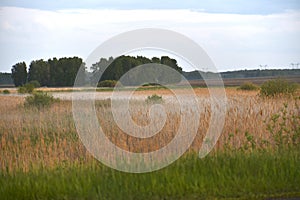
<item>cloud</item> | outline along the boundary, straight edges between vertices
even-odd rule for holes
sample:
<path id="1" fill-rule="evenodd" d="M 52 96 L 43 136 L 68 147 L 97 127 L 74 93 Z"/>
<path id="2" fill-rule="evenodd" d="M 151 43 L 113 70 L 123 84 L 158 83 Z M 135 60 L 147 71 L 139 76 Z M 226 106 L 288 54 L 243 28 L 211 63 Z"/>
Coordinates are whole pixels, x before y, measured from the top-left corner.
<path id="1" fill-rule="evenodd" d="M 268 15 L 207 13 L 186 9 L 170 10 L 172 9 L 158 10 L 141 9 L 133 10 L 89 9 L 65 9 L 52 11 L 14 7 L 1 7 L 0 12 L 0 43 L 1 47 L 0 64 L 0 71 L 9 71 L 12 65 L 17 62 L 25 60 L 27 64 L 34 59 L 77 55 L 84 58 L 101 43 L 107 39 L 122 32 L 140 28 L 161 28 L 170 29 L 186 35 L 202 46 L 216 63 L 220 70 L 233 69 L 233 67 L 242 68 L 257 68 L 259 64 L 267 64 L 274 67 L 282 67 L 287 66 L 292 62 L 298 62 L 300 50 L 299 44 L 300 26 L 300 12 L 292 10 Z"/>
<path id="2" fill-rule="evenodd" d="M 190 9 L 203 11 L 211 13 L 253 14 L 267 14 L 280 13 L 286 10 L 293 9 L 300 9 L 299 0 L 251 0 L 252 1 L 246 0 L 190 0 L 186 1 L 176 0 L 152 1 L 154 0 L 127 0 L 125 1 L 117 0 L 61 0 L 57 1 L 49 0 L 10 0 L 0 0 L 0 7 L 10 6 L 48 10 L 71 9 L 85 8 L 86 9 L 104 9 L 127 10 L 156 9 Z"/>

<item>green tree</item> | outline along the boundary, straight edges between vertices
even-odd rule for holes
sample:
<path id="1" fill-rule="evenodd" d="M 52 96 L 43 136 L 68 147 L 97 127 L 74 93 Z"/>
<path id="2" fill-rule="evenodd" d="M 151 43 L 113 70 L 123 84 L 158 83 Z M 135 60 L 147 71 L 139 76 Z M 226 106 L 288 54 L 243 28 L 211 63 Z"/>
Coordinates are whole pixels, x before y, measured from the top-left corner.
<path id="1" fill-rule="evenodd" d="M 39 82 L 41 86 L 47 86 L 49 85 L 50 77 L 50 65 L 48 62 L 41 59 L 41 60 L 32 61 L 30 65 L 28 76 L 28 81 L 37 81 Z"/>
<path id="2" fill-rule="evenodd" d="M 91 66 L 92 74 L 92 83 L 94 84 L 99 81 L 110 80 L 118 80 L 126 73 L 130 70 L 140 65 L 152 63 L 161 64 L 166 65 L 181 73 L 182 73 L 182 68 L 178 66 L 177 61 L 166 56 L 162 56 L 161 59 L 154 57 L 152 59 L 142 56 L 132 57 L 134 56 L 124 56 L 124 55 L 114 59 L 110 58 L 109 60 L 102 58 L 96 63 Z M 159 80 L 163 80 L 167 83 L 172 83 L 177 82 L 181 80 L 181 76 L 176 75 L 176 73 L 170 74 L 168 70 L 168 74 L 164 74 L 164 70 L 161 69 L 162 73 L 153 72 L 154 68 L 150 68 L 143 72 L 143 70 L 136 70 L 129 75 L 124 77 L 122 85 L 129 85 L 144 84 L 140 81 L 147 80 L 155 82 Z M 149 79 L 149 75 L 153 74 L 159 75 L 158 77 L 150 76 L 153 77 Z M 106 65 L 108 67 L 105 69 Z M 96 80 L 100 78 L 100 80 Z"/>
<path id="3" fill-rule="evenodd" d="M 48 61 L 50 68 L 50 78 L 49 85 L 52 86 L 73 86 L 75 81 L 75 80 L 78 70 L 85 70 L 85 68 L 84 67 L 80 68 L 83 63 L 81 58 L 75 57 L 69 58 L 63 57 L 65 58 L 56 59 L 58 58 L 49 59 Z M 85 72 L 80 72 L 83 73 Z"/>
<path id="4" fill-rule="evenodd" d="M 181 73 L 182 73 L 182 68 L 178 66 L 177 61 L 174 59 L 170 58 L 167 56 L 162 56 L 161 59 L 161 64 L 166 65 Z"/>
<path id="5" fill-rule="evenodd" d="M 1 73 L 0 71 L 0 85 L 9 85 L 13 84 L 13 80 L 11 76 L 11 73 Z"/>
<path id="6" fill-rule="evenodd" d="M 59 71 L 57 66 L 58 62 L 57 58 L 54 57 L 53 59 L 48 59 L 48 62 L 50 66 L 50 75 L 49 86 L 56 86 L 57 84 L 57 75 L 61 72 Z"/>
<path id="7" fill-rule="evenodd" d="M 12 71 L 12 78 L 14 83 L 16 87 L 24 85 L 27 81 L 27 69 L 26 64 L 25 62 L 21 62 L 19 63 L 18 63 L 12 66 L 11 73 Z"/>
<path id="8" fill-rule="evenodd" d="M 91 83 L 94 85 L 101 81 L 97 79 L 101 77 L 102 77 L 103 74 L 105 70 L 105 67 L 108 67 L 113 61 L 114 60 L 113 57 L 108 58 L 110 59 L 102 58 L 100 58 L 100 59 L 97 63 L 93 64 L 92 65 L 90 68 L 92 72 L 91 81 Z M 106 80 L 108 80 L 107 78 Z"/>
<path id="9" fill-rule="evenodd" d="M 158 57 L 154 57 L 151 59 L 152 63 L 160 63 L 160 59 Z"/>
<path id="10" fill-rule="evenodd" d="M 78 72 L 78 71 L 83 63 L 81 58 L 75 57 L 71 58 L 66 58 L 62 59 L 63 61 L 63 66 L 62 64 L 64 75 L 64 82 L 63 86 L 73 86 L 75 81 L 76 76 Z"/>

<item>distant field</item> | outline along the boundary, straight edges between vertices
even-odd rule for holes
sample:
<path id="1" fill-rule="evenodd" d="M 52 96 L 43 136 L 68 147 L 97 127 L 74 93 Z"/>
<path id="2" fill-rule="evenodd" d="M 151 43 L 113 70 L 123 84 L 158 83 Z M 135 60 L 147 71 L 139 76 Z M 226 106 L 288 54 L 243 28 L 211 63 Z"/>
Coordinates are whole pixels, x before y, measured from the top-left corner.
<path id="1" fill-rule="evenodd" d="M 197 155 L 210 122 L 211 114 L 211 109 L 209 101 L 209 91 L 205 88 L 194 88 L 195 93 L 198 97 L 199 105 L 203 108 L 196 137 L 192 145 L 184 156 L 171 165 L 158 171 L 144 174 L 130 174 L 116 171 L 105 166 L 94 159 L 79 140 L 72 115 L 72 102 L 68 100 L 61 100 L 49 108 L 38 110 L 34 108 L 24 108 L 24 96 L 10 96 L 0 95 L 0 196 L 4 199 L 222 199 L 226 198 L 243 199 L 265 199 L 279 197 L 300 197 L 300 147 L 300 98 L 291 98 L 285 97 L 274 99 L 259 97 L 257 91 L 246 92 L 226 87 L 228 102 L 225 125 L 222 134 L 213 151 L 203 159 L 199 159 Z M 180 116 L 169 113 L 165 126 L 159 134 L 147 139 L 142 139 L 129 136 L 117 127 L 112 117 L 109 100 L 97 100 L 95 104 L 98 119 L 108 138 L 121 148 L 134 152 L 144 152 L 153 151 L 163 147 L 173 138 L 180 123 Z M 162 95 L 167 108 L 171 108 L 173 101 L 169 101 L 174 95 L 166 89 L 137 91 L 134 95 L 138 99 L 132 102 L 131 109 L 132 118 L 138 123 L 147 124 L 149 120 L 146 114 L 141 114 L 141 110 L 145 111 L 149 108 L 138 102 L 144 102 L 147 96 L 154 94 Z M 99 96 L 109 97 L 111 92 L 100 92 Z M 53 93 L 54 94 L 71 96 L 68 92 Z M 183 95 L 186 89 L 178 89 Z"/>
<path id="2" fill-rule="evenodd" d="M 260 85 L 266 81 L 278 78 L 282 78 L 287 80 L 291 82 L 300 83 L 300 76 L 286 76 L 282 77 L 266 77 L 248 78 L 223 78 L 224 86 L 230 87 L 235 86 L 239 86 L 246 82 L 251 82 L 255 84 Z M 205 81 L 201 80 L 189 80 L 189 83 L 193 86 L 206 86 Z"/>
<path id="3" fill-rule="evenodd" d="M 225 87 L 236 87 L 241 85 L 246 82 L 252 82 L 253 84 L 260 85 L 266 81 L 278 78 L 282 78 L 291 82 L 294 82 L 300 84 L 300 76 L 296 75 L 295 76 L 273 77 L 275 76 L 269 77 L 245 78 L 224 78 L 223 81 Z M 37 90 L 48 92 L 68 92 L 84 90 L 94 90 L 94 88 L 84 87 L 85 88 L 63 87 L 42 87 Z M 198 87 L 206 87 L 206 84 L 204 80 L 189 80 L 189 84 L 193 87 L 197 88 Z M 17 93 L 17 89 L 12 85 L 0 85 L 0 90 L 4 90 L 6 89 L 8 90 L 12 93 Z M 141 87 L 137 89 L 141 91 L 148 90 L 164 90 L 164 88 L 163 87 L 155 86 L 152 86 L 148 87 Z M 98 88 L 97 90 L 98 92 L 102 92 L 113 91 L 113 88 Z M 172 86 L 175 90 L 176 88 L 177 87 L 185 87 L 188 83 L 183 81 L 180 83 L 176 85 L 178 86 Z M 131 87 L 123 87 L 125 88 L 121 88 L 121 90 L 132 90 Z"/>

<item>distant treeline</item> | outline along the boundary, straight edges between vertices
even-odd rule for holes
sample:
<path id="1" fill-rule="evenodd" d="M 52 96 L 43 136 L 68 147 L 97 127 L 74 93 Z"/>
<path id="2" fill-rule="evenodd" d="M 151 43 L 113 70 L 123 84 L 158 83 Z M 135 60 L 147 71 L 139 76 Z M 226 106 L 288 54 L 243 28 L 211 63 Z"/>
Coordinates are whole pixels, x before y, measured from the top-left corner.
<path id="1" fill-rule="evenodd" d="M 177 61 L 167 56 L 162 56 L 161 58 L 155 57 L 151 59 L 141 56 L 134 57 L 130 56 L 121 56 L 115 59 L 111 58 L 107 59 L 101 57 L 100 61 L 92 65 L 91 69 L 92 71 L 90 81 L 91 79 L 92 84 L 98 83 L 97 82 L 100 77 L 100 81 L 109 80 L 119 80 L 125 73 L 134 68 L 141 65 L 146 64 L 152 63 L 166 65 L 170 67 L 175 70 L 181 74 L 182 72 L 182 68 L 178 66 Z M 181 77 L 169 71 L 167 75 L 165 70 L 161 70 L 158 68 L 154 68 L 155 65 L 149 66 L 140 70 L 136 69 L 132 71 L 128 76 L 124 76 L 122 80 L 122 85 L 139 85 L 144 83 L 143 81 L 148 80 L 146 81 L 154 83 L 157 82 L 162 82 L 167 81 L 168 83 L 177 82 L 181 82 Z M 106 65 L 108 67 L 105 69 Z"/>
<path id="2" fill-rule="evenodd" d="M 185 78 L 189 80 L 202 79 L 201 73 L 204 73 L 206 78 L 215 77 L 215 74 L 211 72 L 200 72 L 196 71 L 188 72 L 184 72 L 175 59 L 170 58 L 167 56 L 149 58 L 141 56 L 133 57 L 135 56 L 121 56 L 115 59 L 111 57 L 107 59 L 102 57 L 98 62 L 94 64 L 87 70 L 85 67 L 81 68 L 80 67 L 85 65 L 81 58 L 77 57 L 61 58 L 53 58 L 46 61 L 42 60 L 36 60 L 31 62 L 27 70 L 27 66 L 25 62 L 18 63 L 12 66 L 11 73 L 0 73 L 0 85 L 8 85 L 13 84 L 16 86 L 21 86 L 31 81 L 38 81 L 41 86 L 56 87 L 60 87 L 73 86 L 78 70 L 82 69 L 85 76 L 83 81 L 87 84 L 96 85 L 99 81 L 110 80 L 118 80 L 127 72 L 137 66 L 150 63 L 155 63 L 169 66 L 182 74 Z M 300 69 L 284 69 L 262 70 L 256 69 L 258 70 L 245 70 L 225 72 L 220 73 L 223 78 L 241 78 L 264 77 L 273 77 L 294 76 L 292 75 L 300 76 Z M 131 80 L 138 79 L 141 75 L 146 76 L 140 72 L 135 74 L 131 78 Z M 101 73 L 101 78 L 98 80 L 100 76 Z"/>
<path id="3" fill-rule="evenodd" d="M 91 66 L 90 70 L 86 70 L 85 65 L 81 58 L 76 57 L 68 58 L 59 58 L 61 59 L 54 58 L 47 61 L 41 60 L 32 61 L 29 66 L 28 70 L 25 62 L 21 62 L 13 65 L 11 70 L 12 72 L 11 76 L 16 87 L 17 86 L 21 86 L 32 81 L 38 81 L 41 86 L 56 87 L 73 86 L 77 73 L 79 69 L 83 70 L 84 77 L 81 76 L 81 82 L 94 85 L 98 83 L 99 73 L 101 74 L 101 78 L 99 81 L 108 80 L 118 80 L 127 72 L 135 67 L 143 64 L 154 63 L 166 65 L 182 73 L 182 68 L 178 66 L 177 61 L 167 56 L 163 56 L 160 58 L 154 57 L 151 59 L 141 56 L 134 57 L 132 56 L 121 56 L 115 59 L 111 57 L 107 59 L 106 58 L 102 58 L 96 63 Z M 131 77 L 131 82 L 135 78 L 138 80 L 141 73 L 136 73 L 134 77 Z"/>
<path id="4" fill-rule="evenodd" d="M 11 73 L 1 73 L 0 71 L 0 85 L 9 86 L 10 86 L 14 84 L 13 80 L 11 76 Z"/>
<path id="5" fill-rule="evenodd" d="M 221 74 L 222 78 L 241 78 L 268 77 L 272 77 L 277 76 L 275 77 L 294 76 L 299 76 L 300 74 L 300 69 L 270 69 L 262 70 L 256 69 L 258 70 L 244 70 L 236 71 L 222 72 Z"/>
<path id="6" fill-rule="evenodd" d="M 244 70 L 234 71 L 222 72 L 220 73 L 222 78 L 224 79 L 229 78 L 227 79 L 237 78 L 241 79 L 242 78 L 249 78 L 268 77 L 275 77 L 294 76 L 300 76 L 300 69 L 275 69 L 263 70 L 258 69 L 254 70 Z M 196 80 L 200 79 L 201 81 L 202 77 L 201 74 L 204 73 L 206 78 L 207 77 L 213 77 L 214 73 L 210 72 L 203 72 L 194 71 L 190 72 L 183 72 L 184 77 L 188 80 Z"/>
<path id="7" fill-rule="evenodd" d="M 50 86 L 54 87 L 67 86 L 73 86 L 76 76 L 77 72 L 82 64 L 83 64 L 82 59 L 77 57 L 67 58 L 64 57 L 59 59 L 55 58 L 47 60 L 49 61 L 40 60 L 32 61 L 29 66 L 29 70 L 27 72 L 27 67 L 25 62 L 21 62 L 13 65 L 11 70 L 12 74 L 11 76 L 15 85 L 16 86 L 20 86 L 25 84 L 31 81 L 38 81 L 41 86 Z"/>

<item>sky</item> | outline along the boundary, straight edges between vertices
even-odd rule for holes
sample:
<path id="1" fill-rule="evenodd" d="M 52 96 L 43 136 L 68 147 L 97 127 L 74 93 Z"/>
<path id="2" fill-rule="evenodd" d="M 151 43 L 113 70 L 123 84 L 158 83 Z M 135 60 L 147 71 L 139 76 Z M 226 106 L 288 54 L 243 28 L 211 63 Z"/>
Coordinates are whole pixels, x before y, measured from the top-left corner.
<path id="1" fill-rule="evenodd" d="M 108 39 L 121 33 L 132 30 L 143 28 L 162 28 L 178 32 L 192 39 L 204 49 L 213 61 L 219 71 L 246 69 L 259 69 L 261 65 L 271 68 L 292 68 L 291 63 L 300 63 L 300 0 L 294 0 L 202 0 L 181 0 L 154 1 L 147 0 L 143 1 L 133 0 L 61 0 L 57 1 L 49 0 L 0 0 L 0 72 L 10 72 L 12 66 L 18 62 L 25 61 L 28 67 L 32 60 L 77 56 L 85 59 L 95 48 Z M 187 71 L 192 70 L 183 63 L 179 63 Z"/>

